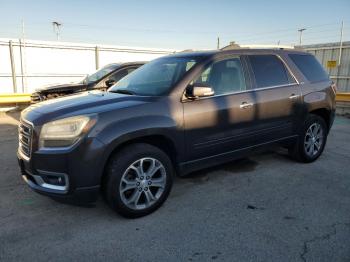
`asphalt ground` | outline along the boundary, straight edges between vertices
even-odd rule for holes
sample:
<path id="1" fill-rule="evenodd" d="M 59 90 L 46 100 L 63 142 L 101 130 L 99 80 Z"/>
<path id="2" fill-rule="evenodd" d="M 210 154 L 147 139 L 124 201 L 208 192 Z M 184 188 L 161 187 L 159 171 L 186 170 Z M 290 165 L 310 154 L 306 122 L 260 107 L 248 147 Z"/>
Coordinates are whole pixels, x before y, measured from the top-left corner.
<path id="1" fill-rule="evenodd" d="M 18 113 L 0 114 L 0 261 L 204 261 L 350 261 L 350 119 L 337 117 L 330 133 L 324 153 L 316 162 L 309 164 L 296 163 L 288 157 L 285 150 L 280 149 L 258 154 L 223 165 L 193 173 L 185 178 L 177 178 L 169 198 L 159 210 L 148 216 L 134 220 L 122 218 L 111 210 L 101 198 L 92 206 L 82 206 L 60 203 L 31 191 L 21 178 L 16 158 Z"/>

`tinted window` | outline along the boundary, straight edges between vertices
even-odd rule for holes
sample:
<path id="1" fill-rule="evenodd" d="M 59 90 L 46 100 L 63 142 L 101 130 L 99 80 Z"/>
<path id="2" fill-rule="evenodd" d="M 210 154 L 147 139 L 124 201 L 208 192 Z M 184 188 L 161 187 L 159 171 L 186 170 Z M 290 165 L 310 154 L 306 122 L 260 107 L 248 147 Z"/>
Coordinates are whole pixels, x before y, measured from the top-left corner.
<path id="1" fill-rule="evenodd" d="M 241 91 L 246 89 L 245 81 L 244 76 L 239 58 L 234 58 L 215 62 L 208 66 L 194 82 L 209 85 L 214 89 L 215 95 L 218 95 L 231 93 Z"/>
<path id="2" fill-rule="evenodd" d="M 256 82 L 258 88 L 274 86 L 289 84 L 290 82 L 290 78 L 287 72 L 283 63 L 279 58 L 274 55 L 250 55 L 249 58 Z"/>
<path id="3" fill-rule="evenodd" d="M 87 76 L 83 81 L 85 83 L 90 84 L 88 83 L 93 83 L 100 80 L 108 74 L 114 70 L 115 70 L 118 65 L 108 65 L 98 70 L 94 73 L 92 74 Z"/>
<path id="4" fill-rule="evenodd" d="M 328 75 L 320 64 L 313 55 L 312 55 L 291 54 L 289 56 L 292 60 L 297 66 L 307 79 L 311 82 L 321 81 L 324 80 L 329 80 Z"/>
<path id="5" fill-rule="evenodd" d="M 116 82 L 117 82 L 124 77 L 129 74 L 137 68 L 127 68 L 122 70 L 121 70 L 113 74 L 109 77 L 109 79 L 114 80 Z"/>

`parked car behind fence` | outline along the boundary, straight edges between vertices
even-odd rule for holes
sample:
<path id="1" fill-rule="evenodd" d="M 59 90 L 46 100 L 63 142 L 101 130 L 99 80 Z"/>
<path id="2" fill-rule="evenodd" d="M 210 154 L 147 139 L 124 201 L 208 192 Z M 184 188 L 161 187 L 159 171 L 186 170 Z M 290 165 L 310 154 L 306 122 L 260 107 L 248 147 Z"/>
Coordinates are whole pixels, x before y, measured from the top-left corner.
<path id="1" fill-rule="evenodd" d="M 35 103 L 46 100 L 50 99 L 64 96 L 81 92 L 92 90 L 105 90 L 110 87 L 117 82 L 122 78 L 130 73 L 134 70 L 143 65 L 146 62 L 131 62 L 127 63 L 119 63 L 109 64 L 98 70 L 94 73 L 85 77 L 83 80 L 78 83 L 72 84 L 64 84 L 51 86 L 38 89 L 31 95 L 31 103 Z"/>

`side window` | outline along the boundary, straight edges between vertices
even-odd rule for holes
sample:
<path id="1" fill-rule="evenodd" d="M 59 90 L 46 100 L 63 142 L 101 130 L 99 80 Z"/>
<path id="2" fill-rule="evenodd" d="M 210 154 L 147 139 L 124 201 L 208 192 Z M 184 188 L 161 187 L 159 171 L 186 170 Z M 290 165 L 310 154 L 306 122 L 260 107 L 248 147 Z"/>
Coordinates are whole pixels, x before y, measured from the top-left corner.
<path id="1" fill-rule="evenodd" d="M 315 82 L 319 81 L 328 80 L 329 79 L 328 75 L 320 64 L 313 55 L 301 54 L 290 54 L 289 56 L 296 65 L 304 75 L 310 82 Z"/>
<path id="2" fill-rule="evenodd" d="M 246 90 L 246 85 L 241 63 L 239 58 L 231 58 L 229 59 L 223 60 L 215 62 L 206 67 L 199 77 L 194 81 L 194 84 L 198 83 L 201 84 L 206 84 L 210 86 L 214 89 L 215 95 L 219 95 L 232 93 Z"/>
<path id="3" fill-rule="evenodd" d="M 134 68 L 127 68 L 122 70 L 115 72 L 117 73 L 113 73 L 110 77 L 109 75 L 108 79 L 113 80 L 116 82 L 117 82 L 122 78 L 129 74 L 130 73 L 134 70 L 136 69 Z"/>
<path id="4" fill-rule="evenodd" d="M 104 88 L 108 86 L 106 86 L 106 81 L 110 80 L 114 80 L 115 82 L 116 83 L 124 77 L 129 74 L 137 68 L 127 68 L 120 70 L 113 73 L 109 76 L 98 83 L 99 84 L 94 87 L 98 89 L 100 88 Z"/>
<path id="5" fill-rule="evenodd" d="M 248 57 L 256 80 L 257 88 L 261 88 L 274 86 L 285 85 L 294 82 L 289 74 L 286 69 L 283 63 L 277 56 L 273 55 L 249 55 Z"/>

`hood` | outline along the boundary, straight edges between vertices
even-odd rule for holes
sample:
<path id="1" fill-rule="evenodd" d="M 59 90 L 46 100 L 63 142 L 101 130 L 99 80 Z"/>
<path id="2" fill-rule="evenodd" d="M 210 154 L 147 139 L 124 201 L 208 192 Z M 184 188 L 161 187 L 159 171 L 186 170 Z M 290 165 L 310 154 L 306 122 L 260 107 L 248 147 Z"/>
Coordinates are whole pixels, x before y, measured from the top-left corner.
<path id="1" fill-rule="evenodd" d="M 74 90 L 86 89 L 87 85 L 86 84 L 78 83 L 70 83 L 68 84 L 64 84 L 52 85 L 39 88 L 34 91 L 39 93 L 42 92 L 56 92 L 63 91 Z"/>
<path id="2" fill-rule="evenodd" d="M 56 99 L 49 100 L 32 105 L 23 111 L 21 116 L 25 119 L 36 124 L 40 124 L 44 121 L 45 123 L 48 119 L 52 119 L 74 115 L 84 114 L 101 113 L 99 112 L 114 110 L 147 103 L 154 99 L 154 97 L 149 97 L 129 95 L 98 91 L 94 91 L 92 92 L 86 92 Z"/>

